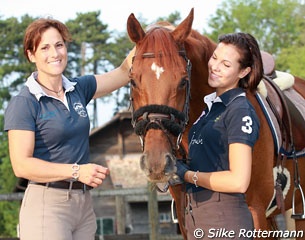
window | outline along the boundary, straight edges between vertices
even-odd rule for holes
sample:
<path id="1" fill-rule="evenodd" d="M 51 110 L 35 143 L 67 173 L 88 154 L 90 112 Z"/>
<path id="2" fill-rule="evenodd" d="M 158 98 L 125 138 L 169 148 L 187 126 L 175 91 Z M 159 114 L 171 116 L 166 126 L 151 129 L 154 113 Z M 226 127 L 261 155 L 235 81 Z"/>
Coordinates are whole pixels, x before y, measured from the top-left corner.
<path id="1" fill-rule="evenodd" d="M 99 235 L 113 235 L 114 233 L 114 219 L 110 217 L 106 218 L 97 218 L 97 230 L 96 234 Z"/>
<path id="2" fill-rule="evenodd" d="M 162 223 L 167 223 L 171 222 L 171 218 L 170 213 L 159 213 L 159 222 Z"/>

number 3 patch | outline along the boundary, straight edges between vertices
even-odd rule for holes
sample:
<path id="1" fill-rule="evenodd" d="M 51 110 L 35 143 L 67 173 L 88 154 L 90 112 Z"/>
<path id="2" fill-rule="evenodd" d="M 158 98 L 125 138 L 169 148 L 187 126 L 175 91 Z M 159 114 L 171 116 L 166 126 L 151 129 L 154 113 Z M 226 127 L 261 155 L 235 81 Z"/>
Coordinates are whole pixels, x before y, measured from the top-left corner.
<path id="1" fill-rule="evenodd" d="M 253 129 L 252 128 L 252 123 L 253 125 L 252 118 L 250 116 L 246 116 L 242 118 L 242 120 L 245 124 L 245 125 L 241 127 L 241 130 L 246 133 L 251 134 Z"/>

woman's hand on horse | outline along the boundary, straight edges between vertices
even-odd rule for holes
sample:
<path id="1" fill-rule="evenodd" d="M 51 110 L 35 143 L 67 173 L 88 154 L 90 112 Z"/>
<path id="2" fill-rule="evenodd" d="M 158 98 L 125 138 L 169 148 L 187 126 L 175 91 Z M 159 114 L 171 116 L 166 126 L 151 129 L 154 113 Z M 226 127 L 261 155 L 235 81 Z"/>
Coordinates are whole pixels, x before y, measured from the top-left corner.
<path id="1" fill-rule="evenodd" d="M 190 170 L 190 167 L 186 164 L 182 161 L 184 160 L 178 159 L 176 161 L 176 171 L 175 173 L 182 179 L 180 180 L 184 180 L 185 173 L 189 170 Z"/>

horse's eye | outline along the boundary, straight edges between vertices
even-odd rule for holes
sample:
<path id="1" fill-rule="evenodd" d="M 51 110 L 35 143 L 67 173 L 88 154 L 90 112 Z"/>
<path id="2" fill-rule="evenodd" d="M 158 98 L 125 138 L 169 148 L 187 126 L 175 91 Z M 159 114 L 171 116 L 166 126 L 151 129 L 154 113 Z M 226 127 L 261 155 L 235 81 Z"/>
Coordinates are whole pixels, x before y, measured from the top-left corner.
<path id="1" fill-rule="evenodd" d="M 136 83 L 135 83 L 134 79 L 130 79 L 130 83 L 132 87 L 136 87 Z"/>
<path id="2" fill-rule="evenodd" d="M 182 78 L 180 84 L 179 83 L 179 88 L 183 88 L 187 85 L 188 81 L 188 79 L 189 78 L 186 77 Z"/>

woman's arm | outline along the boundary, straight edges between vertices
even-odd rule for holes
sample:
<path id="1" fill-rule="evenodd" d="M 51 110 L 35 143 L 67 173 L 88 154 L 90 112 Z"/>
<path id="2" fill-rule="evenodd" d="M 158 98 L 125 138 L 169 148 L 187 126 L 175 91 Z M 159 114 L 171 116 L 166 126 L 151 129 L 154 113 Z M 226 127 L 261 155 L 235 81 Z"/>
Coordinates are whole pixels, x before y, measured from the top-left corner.
<path id="1" fill-rule="evenodd" d="M 242 193 L 246 192 L 250 183 L 251 176 L 252 158 L 252 148 L 245 144 L 238 143 L 234 143 L 229 145 L 229 171 L 209 172 L 211 173 L 203 172 L 199 172 L 196 174 L 198 178 L 197 185 L 211 190 L 220 192 L 237 193 Z M 184 177 L 186 181 L 194 184 L 193 177 L 196 172 L 192 171 L 187 171 Z"/>
<path id="2" fill-rule="evenodd" d="M 97 83 L 97 89 L 94 98 L 98 98 L 110 93 L 117 89 L 126 85 L 129 81 L 129 71 L 132 64 L 132 59 L 135 53 L 135 47 L 134 47 L 127 56 L 119 67 L 113 70 L 103 74 L 99 75 L 95 75 L 95 76 Z"/>
<path id="3" fill-rule="evenodd" d="M 30 180 L 36 182 L 50 182 L 69 179 L 72 179 L 72 175 L 73 171 L 72 168 L 73 164 L 67 164 L 53 163 L 40 159 L 33 157 L 34 146 L 35 142 L 35 136 L 33 131 L 17 130 L 9 130 L 8 133 L 9 147 L 10 157 L 13 169 L 16 176 Z M 79 174 L 79 181 L 91 186 L 96 187 L 102 183 L 105 178 L 109 173 L 108 169 L 102 166 L 94 164 L 87 164 L 83 165 L 80 165 Z"/>

